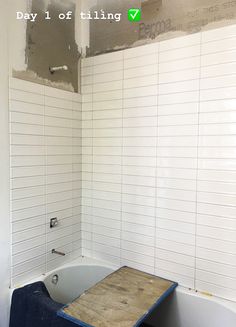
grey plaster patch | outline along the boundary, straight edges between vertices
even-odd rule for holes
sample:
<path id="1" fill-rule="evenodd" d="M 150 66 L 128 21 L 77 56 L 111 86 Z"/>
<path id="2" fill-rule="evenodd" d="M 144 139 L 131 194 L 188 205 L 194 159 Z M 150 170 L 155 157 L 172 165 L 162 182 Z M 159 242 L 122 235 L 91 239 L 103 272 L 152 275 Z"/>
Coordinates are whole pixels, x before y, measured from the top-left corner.
<path id="1" fill-rule="evenodd" d="M 14 72 L 14 75 L 22 79 L 26 79 L 35 82 L 78 92 L 79 90 L 78 86 L 80 53 L 79 53 L 75 38 L 75 17 L 74 17 L 76 10 L 75 3 L 71 1 L 67 1 L 65 6 L 61 0 L 52 0 L 48 2 L 46 10 L 50 11 L 51 20 L 45 20 L 45 0 L 32 0 L 32 5 L 31 12 L 38 14 L 36 22 L 27 21 L 26 38 L 26 43 L 25 58 L 27 66 L 27 71 L 18 72 Z M 50 73 L 49 68 L 51 66 L 61 66 L 63 65 L 67 65 L 69 69 L 68 71 L 59 71 L 53 74 Z M 67 12 L 68 10 L 72 11 L 73 15 L 71 20 L 61 20 L 58 18 L 59 14 Z"/>
<path id="2" fill-rule="evenodd" d="M 90 20 L 90 47 L 87 51 L 87 56 L 91 56 L 128 48 L 149 43 L 160 40 L 164 40 L 179 36 L 198 32 L 202 30 L 207 30 L 227 25 L 234 24 L 236 19 L 236 0 L 148 0 L 144 1 L 140 0 L 134 0 L 131 4 L 125 0 L 98 0 L 97 6 L 91 8 L 91 12 L 103 9 L 108 12 L 122 12 L 122 17 L 121 22 L 97 21 Z M 127 20 L 127 11 L 130 7 L 142 9 L 142 20 L 138 23 L 132 23 Z"/>
<path id="3" fill-rule="evenodd" d="M 58 81 L 54 82 L 47 79 L 42 78 L 39 76 L 34 72 L 29 70 L 25 71 L 17 71 L 13 69 L 12 73 L 12 77 L 24 80 L 31 82 L 48 86 L 72 92 L 74 92 L 74 88 L 72 84 L 70 83 L 66 83 L 62 81 Z"/>

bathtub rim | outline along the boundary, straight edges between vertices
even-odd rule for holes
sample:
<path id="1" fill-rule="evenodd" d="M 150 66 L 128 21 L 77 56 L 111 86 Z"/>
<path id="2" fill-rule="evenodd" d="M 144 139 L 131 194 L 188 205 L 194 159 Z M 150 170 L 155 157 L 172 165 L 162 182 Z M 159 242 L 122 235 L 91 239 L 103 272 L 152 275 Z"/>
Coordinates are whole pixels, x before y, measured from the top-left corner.
<path id="1" fill-rule="evenodd" d="M 36 282 L 44 282 L 45 279 L 52 274 L 60 271 L 66 268 L 74 267 L 79 266 L 99 266 L 109 268 L 115 270 L 119 268 L 120 267 L 116 265 L 104 260 L 100 260 L 87 257 L 83 256 L 68 262 L 46 273 L 45 273 L 21 283 L 21 284 L 15 286 L 10 288 L 10 296 L 11 298 L 13 291 L 17 289 Z"/>
<path id="2" fill-rule="evenodd" d="M 14 288 L 15 289 L 25 286 L 32 283 L 40 281 L 44 281 L 47 277 L 54 273 L 58 272 L 66 268 L 74 267 L 79 266 L 99 266 L 109 268 L 115 270 L 119 268 L 119 266 L 113 264 L 107 261 L 99 260 L 87 257 L 82 256 L 72 261 L 66 263 L 61 266 L 54 269 L 48 272 L 30 280 L 26 282 L 22 283 L 22 285 L 20 285 Z"/>
<path id="3" fill-rule="evenodd" d="M 176 289 L 175 292 L 182 293 L 180 294 L 185 294 L 192 297 L 196 298 L 199 300 L 204 300 L 212 302 L 220 305 L 236 314 L 236 302 L 222 298 L 212 295 L 207 295 L 206 293 L 187 288 L 179 285 Z"/>
<path id="4" fill-rule="evenodd" d="M 74 267 L 79 266 L 99 266 L 109 268 L 115 270 L 121 268 L 119 266 L 107 261 L 82 256 L 74 260 L 66 263 L 61 266 L 56 268 L 45 274 L 43 274 L 26 282 L 22 283 L 22 284 L 10 289 L 10 297 L 14 290 L 25 286 L 29 284 L 41 281 L 43 282 L 46 278 L 52 274 L 60 271 L 66 268 Z M 204 300 L 211 301 L 215 303 L 220 305 L 236 314 L 236 302 L 229 300 L 224 299 L 213 295 L 208 295 L 203 292 L 187 288 L 179 285 L 174 292 L 180 293 L 194 297 L 200 300 Z"/>

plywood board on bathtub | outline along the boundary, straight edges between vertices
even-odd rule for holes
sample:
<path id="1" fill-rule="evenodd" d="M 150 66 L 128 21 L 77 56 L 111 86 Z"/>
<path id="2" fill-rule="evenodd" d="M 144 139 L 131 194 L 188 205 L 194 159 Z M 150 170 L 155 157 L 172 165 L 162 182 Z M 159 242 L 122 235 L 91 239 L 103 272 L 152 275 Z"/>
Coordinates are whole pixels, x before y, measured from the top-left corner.
<path id="1" fill-rule="evenodd" d="M 176 288 L 177 284 L 173 282 L 127 267 L 122 267 L 88 290 L 77 299 L 66 307 L 59 311 L 59 315 L 81 326 L 104 327 L 128 327 L 139 326 L 148 315 Z"/>

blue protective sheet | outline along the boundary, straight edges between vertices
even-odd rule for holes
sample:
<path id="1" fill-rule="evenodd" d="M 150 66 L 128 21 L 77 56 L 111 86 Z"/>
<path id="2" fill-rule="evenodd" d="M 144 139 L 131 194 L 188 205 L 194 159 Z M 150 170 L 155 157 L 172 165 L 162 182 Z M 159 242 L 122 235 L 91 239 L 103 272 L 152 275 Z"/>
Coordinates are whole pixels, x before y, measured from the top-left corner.
<path id="1" fill-rule="evenodd" d="M 173 293 L 175 289 L 178 285 L 178 283 L 173 283 L 169 289 L 164 292 L 157 302 L 153 304 L 153 305 L 137 322 L 133 327 L 137 327 L 141 326 L 151 313 L 153 313 L 153 311 L 158 310 L 158 308 L 163 301 L 172 293 Z M 82 327 L 95 327 L 97 326 L 92 326 L 71 316 L 67 314 L 62 310 L 65 307 L 58 309 L 57 315 L 62 318 L 63 318 L 68 321 L 72 322 L 72 323 Z"/>
<path id="2" fill-rule="evenodd" d="M 74 323 L 68 321 L 64 319 L 57 316 L 57 311 L 64 306 L 63 305 L 52 300 L 43 282 L 36 282 L 36 283 L 28 285 L 22 288 L 16 289 L 13 294 L 12 298 L 10 320 L 10 327 L 75 327 Z"/>
<path id="3" fill-rule="evenodd" d="M 86 327 L 94 327 L 65 314 L 65 313 L 60 310 L 65 306 L 52 300 L 43 282 L 36 282 L 36 283 L 28 285 L 22 288 L 16 289 L 13 294 L 12 299 L 10 321 L 9 327 L 73 327 L 77 326 Z M 145 320 L 154 310 L 158 310 L 158 306 L 172 293 L 177 286 L 176 282 L 168 289 L 150 309 L 147 313 L 138 320 L 134 327 L 147 326 L 143 324 Z"/>

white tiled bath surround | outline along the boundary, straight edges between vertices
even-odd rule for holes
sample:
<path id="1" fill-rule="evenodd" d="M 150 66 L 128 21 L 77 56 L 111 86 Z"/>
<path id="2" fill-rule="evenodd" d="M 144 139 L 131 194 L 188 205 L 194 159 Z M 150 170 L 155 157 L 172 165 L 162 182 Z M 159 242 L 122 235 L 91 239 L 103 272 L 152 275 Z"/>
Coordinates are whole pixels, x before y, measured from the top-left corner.
<path id="1" fill-rule="evenodd" d="M 12 285 L 15 286 L 22 282 L 30 279 L 53 269 L 65 262 L 79 256 L 81 252 L 81 229 L 80 221 L 81 199 L 81 99 L 80 95 L 35 84 L 16 79 L 10 79 L 10 133 L 11 175 L 11 211 L 12 233 Z M 59 220 L 59 225 L 54 229 L 50 229 L 50 220 L 56 216 Z M 54 248 L 67 254 L 64 258 L 50 252 Z"/>
<path id="2" fill-rule="evenodd" d="M 112 261 L 120 265 L 129 265 L 177 281 L 182 285 L 230 299 L 236 300 L 236 105 L 236 25 L 223 28 L 82 60 L 82 90 L 83 96 L 82 119 L 82 178 L 83 182 L 82 213 L 82 254 Z"/>
<path id="3" fill-rule="evenodd" d="M 223 28 L 83 60 L 83 106 L 81 127 L 81 100 L 79 95 L 13 79 L 10 84 L 11 187 L 12 247 L 12 280 L 15 285 L 52 269 L 81 254 L 81 228 L 83 254 L 111 261 L 119 265 L 126 264 L 177 281 L 182 285 L 236 300 L 236 151 L 236 26 Z M 57 216 L 61 222 L 55 230 L 49 230 L 49 219 Z M 65 258 L 50 255 L 52 247 L 67 253 Z M 81 184 L 81 157 L 83 163 Z M 82 209 L 82 227 L 79 219 Z M 81 192 L 83 188 L 82 207 Z"/>

